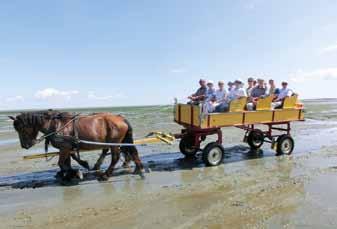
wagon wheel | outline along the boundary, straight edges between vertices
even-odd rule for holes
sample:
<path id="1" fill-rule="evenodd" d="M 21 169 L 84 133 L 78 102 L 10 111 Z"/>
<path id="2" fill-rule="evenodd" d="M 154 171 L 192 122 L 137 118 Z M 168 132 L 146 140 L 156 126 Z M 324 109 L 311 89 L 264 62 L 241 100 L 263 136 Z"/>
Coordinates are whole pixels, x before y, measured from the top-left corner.
<path id="1" fill-rule="evenodd" d="M 277 140 L 277 148 L 276 150 L 277 154 L 275 155 L 282 155 L 284 154 L 289 155 L 293 152 L 294 146 L 294 141 L 292 137 L 289 135 L 285 134 L 280 136 L 279 136 Z"/>
<path id="2" fill-rule="evenodd" d="M 203 162 L 208 166 L 215 166 L 219 165 L 222 161 L 223 159 L 224 151 L 223 146 L 215 142 L 211 142 L 213 143 L 210 143 L 204 148 L 202 156 Z"/>
<path id="3" fill-rule="evenodd" d="M 187 157 L 194 157 L 198 150 L 195 146 L 195 140 L 194 136 L 188 135 L 184 137 L 183 137 L 180 142 L 179 145 L 180 152 L 186 156 Z"/>
<path id="4" fill-rule="evenodd" d="M 252 148 L 250 149 L 256 150 L 260 148 L 263 145 L 264 141 L 264 135 L 262 131 L 258 129 L 257 129 L 250 131 L 250 133 L 248 134 L 247 141 L 248 145 Z"/>

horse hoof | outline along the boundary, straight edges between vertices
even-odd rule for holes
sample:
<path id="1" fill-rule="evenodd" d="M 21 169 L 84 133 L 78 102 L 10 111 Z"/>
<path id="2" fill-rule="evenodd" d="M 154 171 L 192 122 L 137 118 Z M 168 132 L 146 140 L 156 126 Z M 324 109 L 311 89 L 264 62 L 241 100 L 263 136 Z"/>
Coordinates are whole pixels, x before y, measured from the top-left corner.
<path id="1" fill-rule="evenodd" d="M 134 169 L 136 170 L 132 173 L 135 175 L 138 175 L 142 178 L 140 179 L 145 179 L 144 171 L 140 169 Z"/>
<path id="2" fill-rule="evenodd" d="M 96 174 L 98 182 L 99 181 L 106 181 L 110 178 L 109 177 L 106 173 L 102 172 L 97 172 Z"/>
<path id="3" fill-rule="evenodd" d="M 82 172 L 79 170 L 78 170 L 76 174 L 76 177 L 81 180 L 83 180 L 83 176 L 84 177 Z"/>
<path id="4" fill-rule="evenodd" d="M 64 172 L 62 171 L 60 171 L 56 173 L 54 177 L 57 179 L 63 179 L 64 175 Z"/>

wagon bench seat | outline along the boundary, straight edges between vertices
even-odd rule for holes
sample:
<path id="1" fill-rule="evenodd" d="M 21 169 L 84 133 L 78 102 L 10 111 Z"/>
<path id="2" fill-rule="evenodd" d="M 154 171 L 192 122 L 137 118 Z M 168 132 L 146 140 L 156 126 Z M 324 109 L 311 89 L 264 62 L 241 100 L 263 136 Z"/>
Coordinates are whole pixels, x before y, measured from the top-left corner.
<path id="1" fill-rule="evenodd" d="M 231 126 L 237 126 L 253 124 L 262 124 L 283 122 L 294 121 L 304 121 L 304 115 L 303 108 L 299 107 L 280 109 L 271 110 L 241 111 L 221 113 L 202 114 L 201 107 L 195 105 L 183 104 L 176 104 L 174 108 L 174 121 L 177 123 L 186 127 L 202 128 L 213 128 Z"/>

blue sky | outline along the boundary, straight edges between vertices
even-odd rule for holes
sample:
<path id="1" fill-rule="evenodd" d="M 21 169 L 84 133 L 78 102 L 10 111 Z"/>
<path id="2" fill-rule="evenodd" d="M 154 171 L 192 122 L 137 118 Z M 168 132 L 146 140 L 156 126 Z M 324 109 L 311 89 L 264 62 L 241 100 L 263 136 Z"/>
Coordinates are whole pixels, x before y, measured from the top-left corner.
<path id="1" fill-rule="evenodd" d="M 0 109 L 50 108 L 67 107 L 166 104 L 172 103 L 174 96 L 182 100 L 196 89 L 200 76 L 216 81 L 221 79 L 227 81 L 239 78 L 246 80 L 247 76 L 274 78 L 278 84 L 282 80 L 289 80 L 290 86 L 300 93 L 301 98 L 337 97 L 337 0 L 247 0 L 229 1 L 221 0 L 199 1 L 195 0 L 139 1 L 118 0 L 112 1 L 33 1 L 12 1 L 0 1 Z"/>

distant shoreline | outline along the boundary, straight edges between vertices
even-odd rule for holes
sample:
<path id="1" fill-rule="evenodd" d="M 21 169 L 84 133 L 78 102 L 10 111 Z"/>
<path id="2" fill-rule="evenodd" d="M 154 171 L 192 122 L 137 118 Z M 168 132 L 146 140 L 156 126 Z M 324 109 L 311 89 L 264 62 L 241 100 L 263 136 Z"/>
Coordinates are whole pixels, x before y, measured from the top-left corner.
<path id="1" fill-rule="evenodd" d="M 113 106 L 87 107 L 80 107 L 60 108 L 39 108 L 25 109 L 5 110 L 1 110 L 0 108 L 0 113 L 12 113 L 26 111 L 48 110 L 46 109 L 62 110 L 66 111 L 73 110 L 79 110 L 98 109 L 107 109 L 111 108 L 115 109 L 122 108 L 138 108 L 149 107 L 153 107 L 162 106 L 160 107 L 168 106 L 172 106 L 172 104 L 155 104 L 153 105 L 135 105 L 117 106 Z M 326 101 L 337 100 L 337 98 L 315 98 L 311 99 L 302 99 L 300 100 L 304 102 L 319 101 Z"/>

